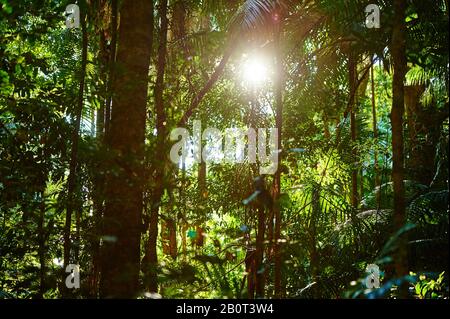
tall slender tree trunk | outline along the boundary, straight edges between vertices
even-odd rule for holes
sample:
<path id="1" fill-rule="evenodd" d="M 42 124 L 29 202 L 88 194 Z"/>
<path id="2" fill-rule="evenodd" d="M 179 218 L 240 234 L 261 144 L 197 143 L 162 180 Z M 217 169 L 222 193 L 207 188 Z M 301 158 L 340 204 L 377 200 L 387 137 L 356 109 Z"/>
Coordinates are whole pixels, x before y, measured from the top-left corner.
<path id="1" fill-rule="evenodd" d="M 79 88 L 77 104 L 74 116 L 74 124 L 71 138 L 72 142 L 71 153 L 69 168 L 69 173 L 67 185 L 68 188 L 67 193 L 67 204 L 65 220 L 64 235 L 64 250 L 63 254 L 64 264 L 64 268 L 70 263 L 71 243 L 71 234 L 72 214 L 77 202 L 76 195 L 77 174 L 78 164 L 78 155 L 79 133 L 81 122 L 84 94 L 87 59 L 87 42 L 88 40 L 86 28 L 86 7 L 84 2 L 82 2 L 80 15 L 81 15 L 80 21 L 82 32 L 82 56 Z M 78 215 L 78 209 L 77 211 L 77 217 Z"/>
<path id="2" fill-rule="evenodd" d="M 108 70 L 107 95 L 104 114 L 105 120 L 104 129 L 105 133 L 104 138 L 107 143 L 108 139 L 111 123 L 111 111 L 113 96 L 113 88 L 116 60 L 118 24 L 118 0 L 111 0 L 111 37 Z"/>
<path id="3" fill-rule="evenodd" d="M 76 244 L 74 248 L 74 259 L 78 264 L 79 262 L 80 252 L 81 244 L 80 246 L 81 238 L 81 226 L 82 206 L 82 200 L 80 197 L 77 202 L 75 217 L 76 218 L 75 223 L 75 234 L 74 241 Z"/>
<path id="4" fill-rule="evenodd" d="M 397 230 L 404 226 L 406 221 L 405 206 L 404 171 L 404 156 L 403 133 L 404 97 L 404 81 L 406 70 L 406 27 L 405 22 L 406 0 L 394 0 L 394 7 L 393 30 L 391 49 L 394 69 L 393 82 L 393 98 L 391 114 L 392 136 L 393 164 L 392 174 L 394 197 L 394 226 Z M 395 264 L 396 276 L 400 277 L 408 274 L 407 245 L 407 240 L 406 236 L 401 236 L 397 253 L 395 257 Z M 399 296 L 404 298 L 407 297 L 408 289 L 407 283 L 400 286 Z"/>
<path id="5" fill-rule="evenodd" d="M 201 206 L 199 209 L 203 217 L 206 212 L 205 205 L 206 207 L 207 189 L 207 185 L 206 181 L 207 173 L 207 167 L 206 163 L 202 160 L 199 164 L 198 169 L 198 176 L 197 176 L 199 188 L 199 202 Z M 205 220 L 202 218 L 197 221 L 196 230 L 196 238 L 195 243 L 196 249 L 202 248 L 204 245 L 204 238 L 205 240 L 204 231 L 204 224 Z"/>
<path id="6" fill-rule="evenodd" d="M 350 118 L 352 149 L 352 158 L 354 162 L 352 164 L 352 170 L 351 177 L 352 183 L 351 202 L 353 207 L 357 209 L 358 203 L 358 185 L 357 181 L 358 171 L 355 164 L 357 154 L 356 149 L 356 94 L 356 85 L 357 81 L 356 64 L 354 54 L 350 51 L 348 64 L 349 72 L 349 76 L 350 98 Z"/>
<path id="7" fill-rule="evenodd" d="M 355 88 L 357 92 L 356 96 L 355 107 L 355 114 L 358 109 L 362 104 L 364 99 L 366 95 L 367 86 L 369 82 L 369 67 L 367 67 L 366 72 L 362 72 L 362 78 L 358 79 L 359 72 L 357 67 L 356 85 L 354 85 L 358 87 Z M 361 163 L 359 170 L 359 192 L 357 197 L 360 202 L 364 196 L 364 167 Z M 355 127 L 356 131 L 355 138 L 360 134 L 361 127 Z M 364 63 L 360 64 L 363 68 L 365 67 Z M 370 65 L 372 65 L 370 61 Z"/>
<path id="8" fill-rule="evenodd" d="M 104 209 L 104 193 L 105 181 L 102 162 L 98 162 L 95 167 L 93 184 L 93 192 L 92 196 L 93 204 L 93 234 L 91 243 L 92 247 L 92 268 L 89 283 L 90 296 L 94 298 L 98 296 L 99 277 L 100 265 L 100 237 L 101 231 L 100 227 Z M 104 146 L 105 130 L 105 110 L 108 97 L 108 80 L 109 58 L 105 34 L 105 30 L 100 30 L 99 41 L 99 47 L 98 60 L 100 72 L 99 76 L 103 83 L 98 96 L 100 106 L 97 111 L 96 118 L 96 126 L 95 124 L 97 145 L 101 148 Z"/>
<path id="9" fill-rule="evenodd" d="M 265 229 L 266 225 L 266 214 L 265 216 L 266 207 L 270 212 L 273 209 L 263 200 L 259 200 L 255 206 L 250 208 L 250 210 L 253 215 L 256 211 L 257 221 L 257 228 L 254 248 L 249 249 L 247 254 L 249 261 L 247 264 L 251 264 L 251 267 L 247 267 L 251 272 L 247 271 L 248 281 L 248 298 L 254 298 L 256 292 L 256 298 L 263 298 L 265 285 L 266 273 L 263 266 Z M 257 119 L 258 119 L 259 108 L 258 93 L 255 87 L 253 88 L 252 93 L 250 112 L 248 114 L 248 126 L 253 128 L 258 127 Z M 259 175 L 260 166 L 259 163 L 251 164 L 251 171 L 253 178 L 253 182 L 255 185 L 255 191 L 264 191 L 266 193 L 265 186 L 265 182 L 263 177 Z M 258 182 L 255 182 L 254 176 L 258 176 L 257 178 Z M 258 197 L 262 197 L 261 193 Z M 268 193 L 264 196 L 269 196 Z M 270 244 L 266 246 L 270 247 Z"/>
<path id="10" fill-rule="evenodd" d="M 45 215 L 46 207 L 45 202 L 44 189 L 40 195 L 41 202 L 39 208 L 38 231 L 38 243 L 39 247 L 38 251 L 40 267 L 40 271 L 39 273 L 40 279 L 39 294 L 39 298 L 43 298 L 45 292 L 46 286 L 46 263 L 45 259 L 46 251 L 45 241 L 46 241 L 44 222 L 45 222 Z"/>
<path id="11" fill-rule="evenodd" d="M 375 182 L 376 196 L 376 200 L 377 210 L 380 206 L 381 192 L 380 187 L 381 182 L 380 181 L 380 177 L 378 159 L 378 134 L 377 123 L 376 102 L 374 80 L 374 68 L 372 64 L 370 74 L 371 72 L 371 93 L 372 113 L 372 117 L 373 133 L 375 146 L 374 151 L 374 160 Z"/>
<path id="12" fill-rule="evenodd" d="M 105 108 L 107 100 L 108 89 L 107 85 L 108 79 L 108 70 L 109 56 L 107 48 L 107 44 L 104 30 L 101 30 L 99 38 L 99 54 L 98 60 L 100 72 L 100 78 L 104 84 L 101 87 L 98 98 L 100 102 L 100 106 L 97 111 L 96 118 L 96 126 L 95 124 L 97 142 L 102 145 L 103 141 L 105 128 Z"/>
<path id="13" fill-rule="evenodd" d="M 167 226 L 169 231 L 169 251 L 170 255 L 174 260 L 177 258 L 178 252 L 177 241 L 176 222 L 174 218 L 169 218 L 167 222 Z"/>
<path id="14" fill-rule="evenodd" d="M 186 219 L 186 202 L 185 198 L 186 196 L 184 192 L 186 183 L 186 167 L 185 163 L 186 159 L 182 157 L 182 165 L 181 180 L 180 195 L 180 199 L 182 202 L 182 214 L 180 219 L 180 226 L 182 245 L 183 262 L 186 262 L 187 256 L 187 241 L 186 234 L 188 227 Z"/>
<path id="15" fill-rule="evenodd" d="M 311 196 L 312 200 L 310 224 L 309 225 L 311 242 L 310 243 L 310 258 L 311 276 L 315 284 L 312 288 L 313 298 L 320 298 L 319 294 L 320 290 L 317 284 L 319 272 L 319 257 L 317 249 L 317 222 L 320 216 L 321 211 L 320 202 L 320 185 L 313 185 Z"/>
<path id="16" fill-rule="evenodd" d="M 103 222 L 104 222 L 101 269 L 100 293 L 102 297 L 134 297 L 138 292 L 138 282 L 140 266 L 140 237 L 142 225 L 143 196 L 144 154 L 146 112 L 149 65 L 151 53 L 152 33 L 152 24 L 149 18 L 152 14 L 152 1 L 144 0 L 124 0 L 122 4 L 116 65 L 113 80 L 113 104 L 110 130 L 109 135 L 109 147 L 114 160 L 108 173 L 106 187 L 106 202 Z"/>
<path id="17" fill-rule="evenodd" d="M 283 78 L 283 71 L 280 45 L 281 29 L 281 19 L 279 16 L 275 23 L 274 37 L 275 55 L 275 87 L 276 125 L 278 132 L 278 141 L 277 150 L 279 151 L 278 156 L 278 166 L 274 176 L 274 196 L 273 215 L 275 224 L 274 235 L 274 293 L 276 298 L 282 297 L 282 274 L 281 270 L 282 266 L 281 245 L 280 238 L 281 240 L 281 209 L 279 201 L 281 192 L 281 172 L 280 168 L 281 164 L 281 151 L 282 145 L 281 141 L 282 137 L 282 111 L 283 107 L 282 102 Z"/>
<path id="18" fill-rule="evenodd" d="M 256 281 L 256 298 L 264 298 L 265 276 L 265 272 L 263 269 L 264 247 L 265 220 L 265 209 L 263 205 L 259 205 L 257 208 L 257 227 L 256 244 L 255 259 Z"/>
<path id="19" fill-rule="evenodd" d="M 167 32 L 168 28 L 167 7 L 167 0 L 163 0 L 159 2 L 160 27 L 158 44 L 157 75 L 154 89 L 154 93 L 156 116 L 156 122 L 157 136 L 154 165 L 155 169 L 155 180 L 151 203 L 148 250 L 147 249 L 148 275 L 148 282 L 147 287 L 150 292 L 158 292 L 157 273 L 157 244 L 160 202 L 164 191 L 164 171 L 166 159 L 165 151 L 166 135 L 166 114 L 164 108 L 164 101 L 163 97 L 164 87 L 164 76 L 166 63 L 167 47 Z"/>
<path id="20" fill-rule="evenodd" d="M 250 234 L 245 232 L 244 239 L 245 237 L 246 253 L 245 262 L 245 266 L 247 281 L 247 299 L 253 299 L 255 294 L 256 272 L 255 261 L 256 263 L 255 256 L 255 251 L 251 243 Z M 251 207 L 250 209 L 252 212 L 253 210 Z"/>

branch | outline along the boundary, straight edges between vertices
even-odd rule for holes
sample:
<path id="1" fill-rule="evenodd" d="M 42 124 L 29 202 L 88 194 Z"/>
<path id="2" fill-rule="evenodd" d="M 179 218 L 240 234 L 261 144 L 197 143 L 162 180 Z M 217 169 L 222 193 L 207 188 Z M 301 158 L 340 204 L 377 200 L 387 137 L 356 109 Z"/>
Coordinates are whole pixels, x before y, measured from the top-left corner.
<path id="1" fill-rule="evenodd" d="M 201 90 L 197 94 L 192 101 L 189 107 L 181 119 L 178 123 L 178 127 L 184 126 L 189 118 L 205 96 L 217 81 L 223 73 L 225 66 L 234 50 L 236 46 L 236 41 L 231 41 L 231 43 L 226 50 L 218 66 L 217 66 L 207 82 Z"/>

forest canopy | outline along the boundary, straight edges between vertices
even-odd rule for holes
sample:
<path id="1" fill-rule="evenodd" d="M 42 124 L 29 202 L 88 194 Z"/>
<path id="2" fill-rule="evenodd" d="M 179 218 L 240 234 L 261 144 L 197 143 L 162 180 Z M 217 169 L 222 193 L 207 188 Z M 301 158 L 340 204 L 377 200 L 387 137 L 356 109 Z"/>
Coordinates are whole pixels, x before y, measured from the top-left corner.
<path id="1" fill-rule="evenodd" d="M 0 0 L 0 299 L 111 298 L 448 298 L 449 294 L 449 46 L 448 0 L 156 0 Z"/>

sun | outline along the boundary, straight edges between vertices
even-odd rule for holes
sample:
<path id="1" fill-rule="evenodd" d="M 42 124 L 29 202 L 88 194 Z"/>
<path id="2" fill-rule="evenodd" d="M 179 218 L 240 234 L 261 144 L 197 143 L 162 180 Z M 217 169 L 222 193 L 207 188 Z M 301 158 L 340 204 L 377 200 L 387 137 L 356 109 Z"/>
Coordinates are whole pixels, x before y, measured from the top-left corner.
<path id="1" fill-rule="evenodd" d="M 259 56 L 250 56 L 248 57 L 244 56 L 244 60 L 242 64 L 242 77 L 244 85 L 252 87 L 259 87 L 265 83 L 268 79 L 269 75 L 268 68 L 268 63 L 263 57 Z"/>

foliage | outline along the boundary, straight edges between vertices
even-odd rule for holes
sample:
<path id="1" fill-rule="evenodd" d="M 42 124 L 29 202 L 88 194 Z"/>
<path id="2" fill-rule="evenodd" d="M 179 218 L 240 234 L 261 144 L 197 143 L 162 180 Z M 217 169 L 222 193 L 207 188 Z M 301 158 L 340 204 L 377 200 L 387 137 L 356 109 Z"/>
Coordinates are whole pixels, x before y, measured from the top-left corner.
<path id="1" fill-rule="evenodd" d="M 364 1 L 307 0 L 303 1 L 271 0 L 210 1 L 181 0 L 169 2 L 169 27 L 163 93 L 166 131 L 176 128 L 202 90 L 207 89 L 184 126 L 192 133 L 193 120 L 202 120 L 202 128 L 274 128 L 278 114 L 275 106 L 277 71 L 282 78 L 282 146 L 280 164 L 281 193 L 277 196 L 273 175 L 260 176 L 257 163 L 209 163 L 202 167 L 190 157 L 179 166 L 169 161 L 170 140 L 165 137 L 165 163 L 157 163 L 157 139 L 154 87 L 156 82 L 161 24 L 159 0 L 152 13 L 154 20 L 153 50 L 148 76 L 149 91 L 145 119 L 143 198 L 141 241 L 141 268 L 136 296 L 144 299 L 157 293 L 147 291 L 147 259 L 152 207 L 158 207 L 157 262 L 158 295 L 168 298 L 253 298 L 251 277 L 264 283 L 262 297 L 275 298 L 275 253 L 279 247 L 284 298 L 399 298 L 398 286 L 408 283 L 411 298 L 448 298 L 448 228 L 449 224 L 448 161 L 448 5 L 445 1 L 419 0 L 408 1 L 406 24 L 408 70 L 405 79 L 405 91 L 406 110 L 404 116 L 405 196 L 408 223 L 400 230 L 393 227 L 395 217 L 393 181 L 391 109 L 393 73 L 391 43 L 394 19 L 392 1 L 373 1 L 381 7 L 381 29 L 364 28 Z M 82 29 L 66 29 L 62 12 L 70 1 L 1 1 L 0 6 L 0 298 L 99 298 L 99 271 L 104 243 L 118 239 L 103 235 L 105 202 L 116 200 L 103 190 L 110 176 L 129 169 L 118 164 L 109 144 L 108 126 L 115 120 L 113 76 L 122 72 L 111 53 L 118 30 L 113 30 L 113 4 L 110 0 L 80 1 L 86 9 L 87 61 L 80 132 L 75 129 L 76 109 L 83 72 L 81 62 Z M 81 289 L 68 293 L 64 287 L 63 250 L 68 194 L 68 182 L 74 134 L 79 136 L 74 213 L 69 229 L 71 242 L 71 260 L 81 265 Z M 241 75 L 245 60 L 264 57 L 269 79 L 257 88 L 243 82 Z M 406 237 L 410 275 L 395 275 L 395 252 Z M 381 288 L 372 290 L 365 288 L 366 265 L 376 263 L 381 269 Z M 353 93 L 349 79 L 350 55 L 355 57 L 357 88 Z M 279 207 L 282 214 L 280 236 L 277 243 L 273 213 Z M 356 172 L 358 205 L 352 206 L 352 176 Z M 274 45 L 275 26 L 281 28 L 279 46 Z M 163 189 L 161 198 L 154 200 L 155 189 Z M 161 180 L 155 178 L 160 165 L 164 174 Z M 256 251 L 262 251 L 261 261 L 256 261 Z M 261 244 L 257 236 L 262 231 L 264 236 Z M 279 50 L 280 62 L 274 59 Z M 111 109 L 114 119 L 107 118 Z"/>

